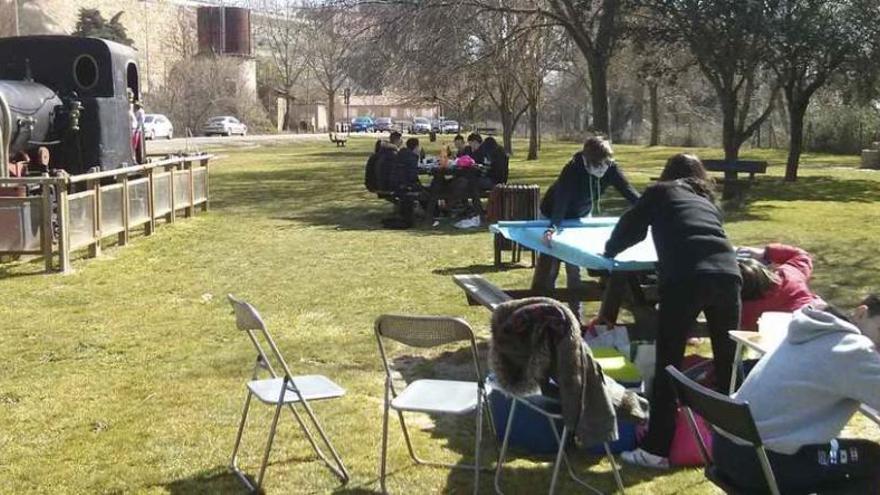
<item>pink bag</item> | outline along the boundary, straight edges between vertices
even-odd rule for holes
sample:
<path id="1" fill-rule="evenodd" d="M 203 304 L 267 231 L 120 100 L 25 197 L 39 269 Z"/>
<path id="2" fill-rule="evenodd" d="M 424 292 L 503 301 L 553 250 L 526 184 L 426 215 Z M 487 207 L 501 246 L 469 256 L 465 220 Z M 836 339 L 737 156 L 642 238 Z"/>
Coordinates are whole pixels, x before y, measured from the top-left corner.
<path id="1" fill-rule="evenodd" d="M 676 414 L 676 420 L 675 431 L 669 453 L 669 461 L 671 465 L 692 467 L 706 465 L 700 452 L 700 448 L 689 424 L 687 413 L 683 407 L 679 407 Z M 713 441 L 712 430 L 708 423 L 700 416 L 694 413 L 697 426 L 711 458 Z"/>
<path id="2" fill-rule="evenodd" d="M 460 168 L 466 168 L 475 167 L 476 163 L 473 158 L 467 155 L 459 157 L 456 161 L 456 166 Z"/>

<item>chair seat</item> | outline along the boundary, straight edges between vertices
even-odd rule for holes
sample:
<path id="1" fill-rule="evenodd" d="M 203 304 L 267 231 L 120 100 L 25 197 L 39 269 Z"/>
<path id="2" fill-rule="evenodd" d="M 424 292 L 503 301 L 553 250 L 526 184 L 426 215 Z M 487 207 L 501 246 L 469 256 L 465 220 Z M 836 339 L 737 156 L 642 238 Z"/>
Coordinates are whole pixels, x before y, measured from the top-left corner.
<path id="1" fill-rule="evenodd" d="M 473 411 L 477 407 L 478 386 L 476 382 L 425 379 L 415 381 L 410 384 L 395 398 L 391 402 L 391 407 L 396 410 L 416 412 L 462 414 Z"/>
<path id="2" fill-rule="evenodd" d="M 292 377 L 293 383 L 306 400 L 319 400 L 339 397 L 345 395 L 345 390 L 323 375 L 305 375 Z M 252 381 L 248 382 L 247 387 L 261 401 L 265 403 L 277 404 L 284 378 L 273 378 Z M 283 404 L 299 402 L 299 395 L 288 387 L 283 399 Z"/>

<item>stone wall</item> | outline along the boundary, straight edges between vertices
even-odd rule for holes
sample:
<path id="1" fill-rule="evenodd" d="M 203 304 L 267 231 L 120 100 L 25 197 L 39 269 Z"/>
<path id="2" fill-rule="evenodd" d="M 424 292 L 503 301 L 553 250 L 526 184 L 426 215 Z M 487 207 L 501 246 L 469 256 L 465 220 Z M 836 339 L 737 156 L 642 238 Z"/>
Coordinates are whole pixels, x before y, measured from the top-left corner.
<path id="1" fill-rule="evenodd" d="M 139 53 L 142 90 L 147 92 L 166 83 L 166 76 L 174 64 L 183 58 L 187 50 L 194 49 L 196 42 L 195 19 L 195 9 L 167 0 L 18 0 L 20 35 L 52 34 L 69 34 L 74 31 L 80 8 L 97 8 L 107 20 L 119 12 L 124 12 L 120 20 Z M 0 0 L 0 20 L 13 17 L 3 14 L 4 6 L 8 10 L 15 0 Z M 0 35 L 12 35 L 10 28 L 4 31 L 4 23 L 0 22 Z"/>

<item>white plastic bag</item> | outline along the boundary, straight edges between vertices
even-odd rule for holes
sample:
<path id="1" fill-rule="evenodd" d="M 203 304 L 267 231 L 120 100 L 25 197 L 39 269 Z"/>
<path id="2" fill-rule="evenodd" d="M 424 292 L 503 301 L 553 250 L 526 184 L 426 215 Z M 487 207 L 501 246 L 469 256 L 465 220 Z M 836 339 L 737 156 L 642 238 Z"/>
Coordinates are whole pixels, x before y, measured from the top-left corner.
<path id="1" fill-rule="evenodd" d="M 644 391 L 649 398 L 652 386 L 655 372 L 656 356 L 656 345 L 653 343 L 637 343 L 633 363 L 638 368 L 643 380 Z"/>

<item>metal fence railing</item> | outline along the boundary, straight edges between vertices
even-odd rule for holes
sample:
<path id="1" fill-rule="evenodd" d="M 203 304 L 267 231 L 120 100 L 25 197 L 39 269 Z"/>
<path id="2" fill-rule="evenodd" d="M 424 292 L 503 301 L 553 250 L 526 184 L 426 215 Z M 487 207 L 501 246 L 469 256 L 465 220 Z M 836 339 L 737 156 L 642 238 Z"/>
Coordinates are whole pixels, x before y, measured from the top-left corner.
<path id="1" fill-rule="evenodd" d="M 153 234 L 158 220 L 173 223 L 178 216 L 191 217 L 199 207 L 206 212 L 209 204 L 208 163 L 213 156 L 205 154 L 170 157 L 145 164 L 108 171 L 62 177 L 0 178 L 0 185 L 8 190 L 21 190 L 21 196 L 0 197 L 0 255 L 37 255 L 43 258 L 47 272 L 57 269 L 63 272 L 71 271 L 71 251 L 87 248 L 90 256 L 99 256 L 105 239 L 116 236 L 120 246 L 129 243 L 129 235 L 134 229 L 143 228 L 145 235 Z"/>

